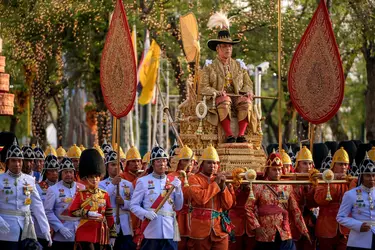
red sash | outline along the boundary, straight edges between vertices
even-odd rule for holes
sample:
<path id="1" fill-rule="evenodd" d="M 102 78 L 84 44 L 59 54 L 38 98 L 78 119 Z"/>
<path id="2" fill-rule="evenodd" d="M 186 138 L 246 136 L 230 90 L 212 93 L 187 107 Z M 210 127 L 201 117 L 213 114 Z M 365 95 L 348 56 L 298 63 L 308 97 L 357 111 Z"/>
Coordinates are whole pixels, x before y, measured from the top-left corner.
<path id="1" fill-rule="evenodd" d="M 144 232 L 150 222 L 150 220 L 146 219 L 145 218 L 142 222 L 140 227 L 135 230 L 135 235 L 133 240 L 137 245 L 137 249 L 139 249 L 141 245 L 141 243 L 144 237 Z M 151 206 L 151 209 L 156 209 L 160 204 L 164 198 L 164 197 L 161 193 L 153 203 Z M 171 186 L 171 184 L 170 184 L 174 179 L 176 177 L 168 175 L 167 174 L 167 178 L 165 188 L 167 191 Z"/>

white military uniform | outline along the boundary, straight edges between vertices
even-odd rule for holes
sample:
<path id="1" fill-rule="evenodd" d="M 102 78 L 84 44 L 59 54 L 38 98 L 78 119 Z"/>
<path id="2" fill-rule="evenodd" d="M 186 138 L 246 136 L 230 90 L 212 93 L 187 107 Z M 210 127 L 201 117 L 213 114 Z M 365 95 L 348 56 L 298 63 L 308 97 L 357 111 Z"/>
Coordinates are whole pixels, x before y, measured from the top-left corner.
<path id="1" fill-rule="evenodd" d="M 337 221 L 342 225 L 350 229 L 351 229 L 347 245 L 349 247 L 353 247 L 369 249 L 374 249 L 375 246 L 372 246 L 372 238 L 375 232 L 375 188 L 370 189 L 362 185 L 351 190 L 346 192 L 343 197 L 341 205 L 337 217 Z M 361 225 L 365 222 L 371 226 L 371 230 L 367 232 L 360 232 Z M 352 215 L 349 217 L 350 213 Z"/>
<path id="2" fill-rule="evenodd" d="M 157 214 L 158 216 L 150 222 L 144 232 L 145 239 L 172 239 L 177 242 L 179 235 L 178 226 L 175 212 L 181 209 L 183 205 L 183 195 L 182 190 L 180 187 L 178 191 L 174 190 L 167 202 L 163 206 L 161 210 Z M 147 212 L 151 210 L 152 205 L 161 193 L 166 194 L 167 190 L 165 188 L 167 178 L 166 174 L 161 176 L 153 173 L 138 179 L 130 205 L 131 210 L 136 216 L 142 220 L 144 220 Z"/>
<path id="3" fill-rule="evenodd" d="M 36 189 L 34 177 L 21 173 L 17 176 L 13 174 L 9 170 L 5 173 L 0 175 L 0 188 L 1 192 L 0 199 L 0 217 L 7 222 L 10 228 L 9 234 L 0 234 L 0 241 L 9 241 L 16 242 L 20 239 L 22 240 L 26 238 L 36 239 L 34 224 L 31 216 L 31 212 L 38 219 L 38 223 L 42 233 L 45 234 L 49 233 L 50 229 L 41 199 Z M 20 235 L 22 229 L 22 235 Z"/>
<path id="4" fill-rule="evenodd" d="M 46 179 L 45 181 L 42 181 L 36 184 L 36 188 L 43 203 L 44 203 L 46 197 L 47 191 L 51 186 L 55 185 L 55 183 L 50 182 Z M 45 239 L 45 236 L 41 229 L 39 225 L 38 219 L 33 213 L 33 218 L 35 225 L 35 231 L 38 239 Z M 41 187 L 41 184 L 45 184 L 45 182 L 48 186 L 49 187 L 42 185 Z"/>
<path id="5" fill-rule="evenodd" d="M 46 198 L 44 202 L 45 211 L 49 222 L 51 226 L 55 233 L 53 239 L 54 241 L 63 242 L 73 242 L 75 239 L 75 233 L 79 223 L 80 218 L 76 217 L 69 217 L 67 213 L 67 215 L 61 215 L 66 210 L 67 210 L 73 199 L 77 190 L 81 190 L 85 189 L 84 185 L 79 183 L 73 182 L 70 187 L 61 180 L 55 185 L 48 188 Z M 68 228 L 72 233 L 74 237 L 67 239 L 58 231 L 63 227 Z"/>
<path id="6" fill-rule="evenodd" d="M 120 226 L 121 224 L 121 229 L 124 236 L 127 235 L 133 235 L 132 223 L 130 213 L 130 201 L 133 194 L 134 189 L 132 183 L 126 180 L 122 179 L 120 183 L 119 182 L 120 188 L 120 195 L 124 201 L 124 204 L 120 206 L 120 211 L 119 209 L 120 217 L 120 225 L 116 225 L 116 232 L 119 233 L 120 231 Z M 112 179 L 113 178 L 109 177 L 100 182 L 99 188 L 106 190 L 110 198 L 111 205 L 113 208 L 113 215 L 116 219 L 116 202 L 117 186 L 112 184 Z"/>
<path id="7" fill-rule="evenodd" d="M 40 185 L 44 182 L 40 182 L 36 184 L 36 187 L 42 201 L 44 202 L 46 198 L 48 188 L 56 184 L 58 182 L 54 183 L 53 183 L 47 180 L 43 181 L 49 186 L 47 188 L 42 185 L 42 186 Z"/>

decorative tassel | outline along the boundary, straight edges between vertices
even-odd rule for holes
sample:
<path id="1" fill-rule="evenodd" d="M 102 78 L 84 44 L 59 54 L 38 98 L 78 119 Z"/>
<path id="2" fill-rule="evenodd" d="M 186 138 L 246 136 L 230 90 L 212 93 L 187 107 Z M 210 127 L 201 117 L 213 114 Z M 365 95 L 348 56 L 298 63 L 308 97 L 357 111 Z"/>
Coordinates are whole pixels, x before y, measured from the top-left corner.
<path id="1" fill-rule="evenodd" d="M 254 195 L 252 186 L 252 182 L 250 182 L 250 188 L 249 199 L 251 200 L 255 200 L 255 196 Z"/>
<path id="2" fill-rule="evenodd" d="M 202 135 L 203 133 L 203 123 L 201 118 L 199 124 L 199 125 L 197 129 L 195 134 L 198 135 Z"/>
<path id="3" fill-rule="evenodd" d="M 327 193 L 326 198 L 327 201 L 332 201 L 332 197 L 330 191 L 330 184 L 328 183 Z"/>

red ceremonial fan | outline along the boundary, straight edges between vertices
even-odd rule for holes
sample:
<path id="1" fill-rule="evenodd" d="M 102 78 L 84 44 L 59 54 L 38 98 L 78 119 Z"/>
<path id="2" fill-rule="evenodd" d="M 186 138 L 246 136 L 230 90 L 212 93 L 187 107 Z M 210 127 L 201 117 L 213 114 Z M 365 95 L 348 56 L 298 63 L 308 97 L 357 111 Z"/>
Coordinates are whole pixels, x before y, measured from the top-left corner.
<path id="1" fill-rule="evenodd" d="M 306 120 L 314 124 L 318 124 L 326 122 L 334 116 L 340 107 L 343 99 L 345 82 L 344 77 L 341 59 L 327 8 L 326 8 L 325 1 L 321 1 L 311 20 L 295 52 L 290 66 L 288 78 L 288 87 L 291 99 L 298 113 Z"/>
<path id="2" fill-rule="evenodd" d="M 126 116 L 132 109 L 136 94 L 137 75 L 136 70 L 136 63 L 132 41 L 127 19 L 122 0 L 117 0 L 116 4 L 106 39 L 101 59 L 100 72 L 100 80 L 102 92 L 106 106 L 111 113 L 116 119 L 114 119 L 113 134 L 113 142 L 117 144 L 117 152 L 120 152 L 120 118 Z M 120 224 L 119 213 L 119 204 L 116 207 L 116 223 Z M 119 195 L 119 185 L 117 185 L 117 195 Z M 117 157 L 117 163 L 119 166 L 119 157 Z"/>
<path id="3" fill-rule="evenodd" d="M 108 33 L 106 37 L 104 48 L 102 53 L 100 69 L 100 80 L 102 92 L 106 106 L 114 117 L 119 119 L 127 115 L 131 110 L 134 103 L 136 92 L 137 75 L 136 70 L 136 63 L 131 36 L 125 11 L 123 5 L 122 0 L 117 0 Z"/>

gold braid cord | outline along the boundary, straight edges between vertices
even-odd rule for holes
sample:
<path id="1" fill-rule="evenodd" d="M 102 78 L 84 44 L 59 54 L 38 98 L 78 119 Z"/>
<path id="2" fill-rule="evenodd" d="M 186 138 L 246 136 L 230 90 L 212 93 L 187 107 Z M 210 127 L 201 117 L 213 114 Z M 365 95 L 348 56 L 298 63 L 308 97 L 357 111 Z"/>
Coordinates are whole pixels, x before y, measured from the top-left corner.
<path id="1" fill-rule="evenodd" d="M 312 184 L 313 186 L 317 186 L 318 184 L 319 172 L 320 171 L 316 169 L 312 169 L 309 173 L 309 180 Z"/>
<path id="2" fill-rule="evenodd" d="M 238 168 L 234 169 L 232 173 L 233 183 L 232 183 L 235 189 L 238 189 L 240 186 L 242 181 L 242 177 L 240 175 L 241 173 L 245 173 L 246 171 L 246 169 L 242 168 Z"/>

